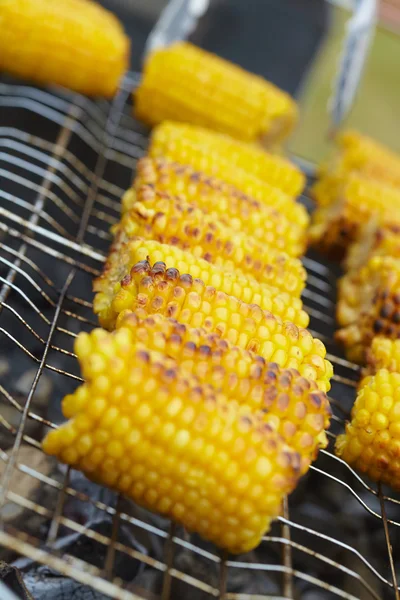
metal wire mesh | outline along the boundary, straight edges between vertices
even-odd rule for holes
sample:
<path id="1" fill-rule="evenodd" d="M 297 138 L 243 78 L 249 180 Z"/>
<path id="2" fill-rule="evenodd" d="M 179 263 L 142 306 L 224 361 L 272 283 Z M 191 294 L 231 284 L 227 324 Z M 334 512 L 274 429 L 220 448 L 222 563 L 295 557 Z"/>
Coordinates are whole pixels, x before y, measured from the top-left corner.
<path id="1" fill-rule="evenodd" d="M 38 515 L 46 525 L 44 537 L 25 533 L 23 528 L 1 521 L 0 545 L 48 566 L 111 597 L 126 600 L 148 596 L 145 589 L 137 590 L 116 576 L 113 567 L 117 552 L 162 574 L 161 599 L 169 599 L 176 580 L 185 583 L 188 599 L 195 590 L 211 597 L 240 600 L 268 598 L 399 598 L 391 540 L 397 537 L 400 523 L 396 518 L 400 501 L 369 485 L 333 453 L 332 447 L 321 453 L 306 479 L 284 505 L 283 515 L 263 541 L 259 550 L 245 557 L 229 557 L 191 537 L 173 523 L 164 527 L 146 514 L 132 514 L 118 501 L 114 507 L 77 490 L 71 485 L 69 469 L 61 478 L 53 478 L 20 461 L 19 451 L 22 443 L 40 449 L 40 439 L 29 433 L 28 425 L 31 420 L 50 428 L 56 425 L 36 412 L 35 392 L 44 371 L 50 371 L 59 383 L 59 395 L 73 389 L 81 381 L 72 348 L 77 332 L 96 325 L 91 310 L 91 279 L 99 273 L 110 241 L 109 227 L 118 219 L 120 197 L 132 180 L 136 161 L 145 151 L 148 132 L 131 117 L 130 96 L 138 77 L 129 75 L 112 104 L 62 92 L 52 93 L 8 82 L 0 83 L 0 320 L 1 342 L 4 354 L 16 351 L 35 368 L 35 375 L 27 397 L 18 399 L 5 384 L 0 387 L 0 442 L 5 434 L 12 436 L 12 452 L 0 451 L 3 467 L 0 483 L 0 509 L 10 502 Z M 334 416 L 330 438 L 333 446 L 335 435 L 341 431 L 353 399 L 359 368 L 341 357 L 332 341 L 336 273 L 311 255 L 303 259 L 309 274 L 304 300 L 311 317 L 311 330 L 325 342 L 336 372 L 331 393 Z M 61 527 L 94 539 L 106 547 L 103 569 L 63 552 L 56 546 Z M 93 505 L 114 519 L 110 535 L 104 535 L 64 514 L 65 501 L 72 497 Z M 29 476 L 57 495 L 51 510 L 28 495 L 10 490 L 10 480 L 16 472 Z M 118 541 L 118 529 L 126 524 L 163 544 L 162 559 Z M 282 592 L 236 593 L 233 577 L 242 571 L 254 576 L 267 573 L 279 586 Z M 372 544 L 364 546 L 342 526 L 346 518 L 356 528 L 380 537 L 386 555 L 378 561 Z M 183 550 L 205 566 L 202 577 L 176 558 Z M 17 425 L 11 424 L 1 406 L 11 406 L 20 414 Z M 331 501 L 336 496 L 340 497 L 340 510 Z"/>

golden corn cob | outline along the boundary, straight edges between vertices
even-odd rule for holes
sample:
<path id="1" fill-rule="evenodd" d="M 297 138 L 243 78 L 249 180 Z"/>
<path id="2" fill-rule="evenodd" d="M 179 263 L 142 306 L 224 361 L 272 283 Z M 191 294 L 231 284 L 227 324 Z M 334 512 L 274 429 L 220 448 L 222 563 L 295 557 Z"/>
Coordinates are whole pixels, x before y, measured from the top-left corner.
<path id="1" fill-rule="evenodd" d="M 14 75 L 34 81 L 40 84 L 56 84 L 84 94 L 110 97 L 115 94 L 120 80 L 128 67 L 130 43 L 120 23 L 115 16 L 93 1 L 85 0 L 1 0 L 0 5 L 0 22 L 1 26 L 0 47 L 0 71 L 7 71 Z"/>
<path id="2" fill-rule="evenodd" d="M 378 142 L 355 131 L 350 130 L 338 135 L 337 142 L 342 151 L 341 160 L 342 166 L 342 170 L 347 173 L 351 171 L 356 170 L 366 176 L 389 184 L 395 186 L 400 186 L 400 156 Z"/>
<path id="3" fill-rule="evenodd" d="M 211 128 L 250 142 L 263 141 L 268 145 L 281 141 L 290 133 L 297 120 L 297 105 L 290 96 L 269 82 L 258 76 L 254 75 L 231 63 L 186 42 L 179 42 L 153 52 L 145 62 L 143 79 L 135 94 L 135 116 L 152 126 L 168 119 L 187 122 Z"/>
<path id="4" fill-rule="evenodd" d="M 99 292 L 99 296 L 95 301 L 95 313 L 99 303 L 102 307 L 100 320 L 103 327 L 110 329 L 114 328 L 118 312 L 114 306 L 114 299 L 121 289 L 125 277 L 129 276 L 131 268 L 138 262 L 148 259 L 151 264 L 161 262 L 182 272 L 201 279 L 207 285 L 212 285 L 218 290 L 234 296 L 247 303 L 258 304 L 263 310 L 267 310 L 284 320 L 291 321 L 300 327 L 307 327 L 309 320 L 307 313 L 302 309 L 302 301 L 286 293 L 277 293 L 270 289 L 267 284 L 260 284 L 256 279 L 233 272 L 227 272 L 220 268 L 196 257 L 191 253 L 169 245 L 150 240 L 133 239 L 121 246 L 117 243 L 112 248 L 106 263 L 103 275 L 94 282 L 94 291 Z"/>
<path id="5" fill-rule="evenodd" d="M 348 177 L 336 199 L 330 206 L 318 208 L 315 212 L 310 230 L 310 241 L 322 251 L 335 259 L 340 259 L 344 257 L 350 244 L 358 238 L 363 227 L 372 220 L 381 225 L 400 223 L 400 190 L 369 180 L 364 179 L 357 175 L 353 174 Z"/>
<path id="6" fill-rule="evenodd" d="M 235 297 L 224 293 L 187 274 L 181 275 L 176 268 L 166 268 L 165 264 L 158 263 L 152 267 L 148 261 L 142 261 L 134 266 L 121 283 L 121 288 L 113 300 L 113 307 L 120 314 L 117 325 L 123 317 L 123 311 L 127 309 L 138 310 L 140 316 L 158 313 L 174 318 L 191 327 L 203 327 L 210 332 L 216 332 L 233 344 L 252 351 L 264 357 L 267 361 L 275 362 L 281 367 L 297 369 L 304 378 L 316 381 L 322 392 L 330 389 L 329 381 L 332 375 L 332 365 L 325 358 L 326 350 L 322 342 L 314 338 L 306 329 L 300 328 L 289 322 L 284 322 L 270 312 L 261 310 L 259 306 L 244 303 Z M 102 323 L 103 308 L 107 317 L 108 304 L 103 302 L 103 298 L 98 293 L 95 303 L 95 309 Z"/>
<path id="7" fill-rule="evenodd" d="M 362 363 L 365 359 L 365 355 L 375 335 L 380 335 L 393 339 L 400 337 L 400 260 L 384 257 L 373 257 L 363 269 L 351 279 L 342 282 L 339 292 L 339 305 L 341 305 L 341 321 L 348 325 L 337 331 L 336 338 L 346 347 L 348 359 Z"/>
<path id="8" fill-rule="evenodd" d="M 382 336 L 377 336 L 373 338 L 371 345 L 366 354 L 367 362 L 367 367 L 362 374 L 367 375 L 372 375 L 382 368 L 392 372 L 400 372 L 400 339 L 393 340 Z"/>
<path id="9" fill-rule="evenodd" d="M 350 246 L 344 266 L 347 271 L 359 271 L 373 256 L 390 256 L 394 258 L 400 258 L 400 225 L 387 225 L 383 227 L 379 227 L 373 220 L 368 225 L 361 230 L 357 240 Z"/>
<path id="10" fill-rule="evenodd" d="M 157 313 L 141 320 L 133 311 L 120 318 L 119 326 L 131 329 L 132 343 L 153 351 L 157 351 L 177 361 L 181 373 L 196 375 L 202 384 L 209 383 L 219 390 L 229 399 L 248 406 L 254 411 L 263 410 L 263 420 L 282 436 L 289 446 L 298 452 L 301 458 L 301 474 L 305 473 L 321 446 L 326 448 L 327 440 L 324 429 L 328 428 L 331 414 L 329 402 L 325 394 L 319 391 L 315 382 L 306 380 L 294 369 L 281 369 L 274 363 L 268 363 L 261 357 L 241 348 L 232 345 L 217 335 L 200 328 L 193 329 Z M 111 336 L 107 343 L 111 346 Z"/>
<path id="11" fill-rule="evenodd" d="M 395 187 L 400 186 L 400 157 L 375 141 L 354 131 L 348 131 L 339 135 L 336 140 L 339 149 L 332 158 L 320 167 L 318 180 L 311 189 L 311 193 L 319 205 L 326 206 L 334 200 L 343 183 L 352 172 L 366 179 L 371 179 Z"/>
<path id="12" fill-rule="evenodd" d="M 400 374 L 381 369 L 374 376 L 366 378 L 358 393 L 357 398 L 351 413 L 351 422 L 346 424 L 346 433 L 337 437 L 336 448 L 336 453 L 352 466 L 361 472 L 367 474 L 372 480 L 390 485 L 395 489 L 400 489 L 400 404 L 399 400 Z"/>
<path id="13" fill-rule="evenodd" d="M 86 383 L 63 399 L 63 412 L 70 420 L 58 429 L 49 433 L 42 444 L 45 452 L 82 471 L 91 479 L 123 493 L 147 508 L 177 520 L 189 529 L 234 553 L 245 552 L 257 546 L 273 519 L 279 514 L 283 497 L 293 489 L 299 477 L 299 455 L 285 444 L 281 437 L 248 408 L 226 400 L 225 396 L 192 376 L 183 376 L 166 357 L 142 350 L 134 351 L 131 331 L 122 329 L 111 334 L 98 329 L 89 334 L 80 334 L 75 345 Z"/>
<path id="14" fill-rule="evenodd" d="M 174 197 L 162 192 L 158 192 L 150 186 L 144 186 L 137 191 L 130 189 L 127 194 L 134 194 L 137 199 L 132 205 L 132 209 L 125 214 L 119 224 L 114 230 L 117 236 L 123 240 L 136 236 L 174 245 L 192 252 L 195 257 L 202 258 L 226 270 L 254 277 L 261 283 L 265 283 L 275 290 L 288 293 L 295 298 L 299 298 L 305 285 L 306 272 L 299 259 L 291 257 L 240 232 L 233 230 L 216 219 L 178 197 Z"/>
<path id="15" fill-rule="evenodd" d="M 188 148 L 188 142 L 193 146 L 194 150 L 201 149 L 204 154 L 210 154 L 207 163 L 207 170 L 217 169 L 218 165 L 211 165 L 211 158 L 215 156 L 223 157 L 230 163 L 231 167 L 239 168 L 280 190 L 291 197 L 295 197 L 301 193 L 305 185 L 305 176 L 298 167 L 282 156 L 270 153 L 252 144 L 244 143 L 222 134 L 217 133 L 205 128 L 183 123 L 179 123 L 171 121 L 165 121 L 155 128 L 152 135 L 152 147 L 151 152 L 159 152 L 162 146 Z M 187 143 L 179 145 L 180 138 Z M 192 155 L 189 150 L 188 157 Z"/>
<path id="16" fill-rule="evenodd" d="M 267 206 L 277 208 L 282 212 L 291 215 L 292 221 L 300 226 L 307 224 L 308 220 L 307 212 L 304 207 L 293 200 L 293 196 L 304 187 L 304 182 L 290 183 L 291 194 L 286 193 L 280 189 L 281 182 L 292 177 L 291 172 L 285 176 L 282 172 L 281 165 L 270 166 L 263 180 L 255 173 L 251 163 L 257 159 L 248 157 L 246 161 L 238 151 L 229 151 L 220 144 L 220 137 L 215 138 L 213 142 L 209 139 L 210 134 L 199 128 L 172 122 L 165 122 L 155 128 L 152 133 L 148 153 L 154 158 L 164 158 L 190 166 L 197 171 L 201 171 L 210 176 L 216 177 L 234 186 L 239 190 L 261 202 Z M 289 184 L 285 184 L 285 189 L 289 189 Z M 271 160 L 276 160 L 274 156 Z"/>
<path id="17" fill-rule="evenodd" d="M 146 156 L 138 161 L 134 186 L 135 190 L 139 190 L 143 185 L 151 185 L 158 191 L 181 197 L 210 215 L 222 221 L 236 231 L 241 231 L 292 256 L 298 256 L 304 253 L 306 242 L 306 227 L 294 224 L 291 219 L 282 214 L 276 209 L 264 205 L 240 191 L 232 185 L 199 171 L 195 171 L 192 167 L 160 158 L 156 160 Z M 135 194 L 125 194 L 121 211 L 125 212 L 131 209 L 136 197 Z"/>

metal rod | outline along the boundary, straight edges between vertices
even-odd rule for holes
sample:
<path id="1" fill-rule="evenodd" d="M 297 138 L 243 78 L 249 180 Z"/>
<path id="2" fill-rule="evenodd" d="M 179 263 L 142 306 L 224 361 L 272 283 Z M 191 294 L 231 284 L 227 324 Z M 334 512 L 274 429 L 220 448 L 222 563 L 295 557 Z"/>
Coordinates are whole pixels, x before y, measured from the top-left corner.
<path id="1" fill-rule="evenodd" d="M 168 533 L 168 537 L 166 542 L 164 546 L 164 557 L 166 568 L 164 572 L 161 596 L 161 600 L 169 600 L 171 592 L 172 577 L 171 572 L 173 565 L 175 550 L 174 538 L 176 531 L 176 526 L 175 522 L 171 521 L 169 526 Z"/>
<path id="2" fill-rule="evenodd" d="M 219 572 L 219 600 L 225 600 L 227 591 L 227 579 L 228 569 L 227 564 L 228 554 L 224 549 L 221 553 L 221 558 Z"/>
<path id="3" fill-rule="evenodd" d="M 289 508 L 288 497 L 286 496 L 283 501 L 282 507 L 283 509 L 283 515 L 286 520 L 287 521 L 281 523 L 282 537 L 288 541 L 289 543 L 283 545 L 282 550 L 282 563 L 286 568 L 282 575 L 283 582 L 282 589 L 283 595 L 289 599 L 294 598 L 292 571 L 293 567 L 292 560 L 292 547 L 290 543 L 291 539 L 290 527 L 287 522 L 290 518 L 289 513 Z"/>
<path id="4" fill-rule="evenodd" d="M 395 600 L 400 600 L 400 596 L 398 587 L 396 571 L 393 558 L 393 551 L 391 543 L 385 504 L 382 491 L 381 483 L 379 481 L 378 486 L 378 496 L 380 501 L 381 511 L 384 529 L 385 539 L 387 547 L 390 567 L 393 582 L 394 590 L 394 596 Z"/>

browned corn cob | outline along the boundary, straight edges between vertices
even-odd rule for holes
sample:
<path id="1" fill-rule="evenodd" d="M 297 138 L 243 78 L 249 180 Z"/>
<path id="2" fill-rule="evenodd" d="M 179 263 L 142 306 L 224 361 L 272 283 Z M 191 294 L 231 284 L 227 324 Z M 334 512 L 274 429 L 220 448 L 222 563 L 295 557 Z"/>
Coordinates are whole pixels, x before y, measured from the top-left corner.
<path id="1" fill-rule="evenodd" d="M 309 320 L 307 313 L 303 310 L 301 300 L 286 293 L 276 293 L 266 284 L 260 284 L 256 279 L 233 272 L 227 272 L 220 268 L 196 257 L 191 253 L 169 245 L 150 240 L 133 239 L 123 245 L 119 244 L 117 239 L 113 246 L 105 266 L 103 275 L 94 282 L 94 290 L 99 293 L 95 300 L 95 313 L 100 305 L 101 325 L 108 329 L 113 329 L 119 312 L 117 309 L 120 299 L 115 307 L 114 299 L 118 296 L 125 277 L 129 275 L 131 269 L 136 263 L 148 259 L 152 265 L 160 261 L 194 277 L 199 277 L 207 285 L 212 285 L 218 290 L 234 296 L 247 303 L 258 304 L 262 309 L 270 311 L 277 316 L 285 320 L 291 321 L 300 327 L 307 327 Z M 129 305 L 123 308 L 131 308 Z"/>
<path id="2" fill-rule="evenodd" d="M 272 247 L 260 243 L 242 233 L 233 230 L 211 216 L 204 213 L 199 209 L 183 201 L 164 192 L 158 192 L 150 186 L 144 186 L 137 193 L 130 189 L 127 193 L 136 195 L 137 199 L 131 210 L 126 213 L 115 230 L 122 239 L 136 236 L 178 246 L 179 248 L 189 250 L 198 258 L 202 258 L 228 271 L 233 271 L 257 278 L 260 283 L 266 283 L 275 290 L 288 293 L 295 298 L 299 298 L 305 285 L 306 272 L 299 260 L 277 251 Z"/>
<path id="3" fill-rule="evenodd" d="M 132 312 L 121 318 L 119 325 L 130 329 L 133 341 L 149 350 L 160 352 L 176 360 L 182 373 L 196 375 L 203 384 L 209 383 L 221 391 L 227 398 L 248 406 L 254 411 L 263 410 L 263 420 L 271 425 L 301 457 L 301 474 L 305 473 L 320 447 L 326 447 L 327 439 L 324 430 L 329 427 L 330 417 L 330 406 L 326 395 L 319 391 L 315 382 L 306 380 L 294 369 L 281 369 L 274 363 L 268 363 L 261 357 L 231 344 L 214 333 L 209 333 L 203 329 L 192 329 L 172 319 L 156 314 L 140 320 L 137 314 Z M 111 349 L 111 338 L 107 341 Z"/>
<path id="4" fill-rule="evenodd" d="M 345 434 L 338 436 L 336 444 L 336 451 L 338 455 L 361 472 L 367 474 L 372 480 L 385 483 L 396 489 L 400 489 L 400 404 L 399 400 L 400 374 L 381 369 L 377 372 L 375 376 L 366 378 L 358 393 L 351 415 L 351 422 L 347 424 Z"/>
<path id="5" fill-rule="evenodd" d="M 400 260 L 384 257 L 374 257 L 368 263 L 357 275 L 342 282 L 339 292 L 339 301 L 341 322 L 348 324 L 336 333 L 337 338 L 346 348 L 349 359 L 358 362 L 364 362 L 366 352 L 371 343 L 374 336 L 381 335 L 393 339 L 400 337 Z"/>
<path id="6" fill-rule="evenodd" d="M 0 71 L 7 71 L 14 75 L 34 81 L 40 84 L 57 84 L 85 94 L 110 97 L 115 94 L 120 80 L 128 67 L 130 43 L 116 17 L 95 2 L 84 0 L 18 0 L 14 1 L 2 0 L 0 4 L 0 22 L 1 26 L 0 47 Z"/>
<path id="7" fill-rule="evenodd" d="M 213 143 L 207 141 L 210 134 L 201 129 L 171 122 L 164 122 L 153 130 L 149 148 L 149 155 L 155 158 L 164 158 L 184 164 L 189 165 L 196 170 L 218 178 L 234 186 L 246 194 L 258 200 L 267 206 L 277 208 L 282 212 L 292 217 L 292 221 L 300 226 L 308 223 L 308 215 L 304 207 L 293 200 L 294 193 L 288 194 L 280 190 L 278 182 L 286 179 L 276 165 L 274 171 L 270 168 L 265 177 L 270 179 L 262 179 L 254 173 L 249 159 L 245 160 L 241 157 L 234 159 L 235 154 L 220 146 L 218 136 Z M 292 184 L 294 191 L 296 186 Z M 297 190 L 301 186 L 297 184 Z M 271 173 L 275 172 L 274 178 Z"/>
<path id="8" fill-rule="evenodd" d="M 400 191 L 395 188 L 383 185 L 379 183 L 364 179 L 357 175 L 352 174 L 347 178 L 336 199 L 331 205 L 317 209 L 314 214 L 313 223 L 310 230 L 310 241 L 322 251 L 335 259 L 340 259 L 344 257 L 350 244 L 358 238 L 363 227 L 372 220 L 376 220 L 377 224 L 382 225 L 400 223 Z"/>
<path id="9" fill-rule="evenodd" d="M 151 53 L 145 64 L 143 80 L 135 94 L 135 113 L 137 117 L 152 126 L 168 119 L 189 122 L 227 133 L 237 138 L 249 141 L 262 140 L 268 144 L 273 144 L 285 138 L 293 127 L 297 119 L 297 106 L 290 96 L 272 84 L 260 77 L 252 74 L 229 62 L 186 42 L 177 42 L 166 48 L 159 49 Z"/>
<path id="10" fill-rule="evenodd" d="M 400 258 L 400 226 L 396 225 L 380 227 L 372 220 L 368 225 L 361 230 L 357 240 L 350 246 L 344 267 L 349 271 L 361 269 L 373 256 L 390 256 L 394 258 Z"/>
<path id="11" fill-rule="evenodd" d="M 110 334 L 98 329 L 89 334 L 81 333 L 76 341 L 76 350 L 86 382 L 63 400 L 63 412 L 70 420 L 58 429 L 49 433 L 42 444 L 45 452 L 82 471 L 91 479 L 125 494 L 147 508 L 177 520 L 188 528 L 232 552 L 245 552 L 257 546 L 273 519 L 279 514 L 283 497 L 293 489 L 300 474 L 300 456 L 285 444 L 276 432 L 249 408 L 228 400 L 210 386 L 201 384 L 195 376 L 183 376 L 168 358 L 135 348 L 131 332 L 125 328 Z"/>
<path id="12" fill-rule="evenodd" d="M 187 274 L 180 275 L 179 271 L 174 268 L 167 269 L 163 263 L 158 263 L 153 267 L 146 261 L 142 261 L 132 268 L 129 276 L 125 277 L 121 285 L 121 289 L 114 299 L 114 307 L 120 315 L 118 323 L 123 316 L 122 311 L 128 307 L 139 311 L 139 316 L 158 313 L 174 318 L 192 327 L 204 327 L 207 331 L 215 332 L 224 337 L 231 343 L 259 354 L 268 361 L 275 362 L 281 367 L 297 369 L 304 378 L 316 381 L 321 391 L 327 391 L 330 387 L 329 381 L 332 375 L 332 365 L 324 359 L 326 350 L 321 341 L 315 338 L 305 329 L 299 328 L 292 323 L 285 322 L 266 311 L 261 310 L 259 306 L 244 303 L 232 296 L 216 291 L 214 287 L 205 286 L 204 282 Z M 103 306 L 99 300 L 95 307 L 101 322 Z"/>
<path id="13" fill-rule="evenodd" d="M 367 367 L 364 371 L 364 375 L 373 375 L 379 370 L 384 368 L 392 372 L 400 372 L 400 339 L 393 340 L 382 336 L 375 336 L 372 341 L 371 346 L 368 350 L 366 355 L 367 359 Z"/>
<path id="14" fill-rule="evenodd" d="M 236 231 L 241 231 L 292 256 L 298 256 L 304 253 L 306 242 L 306 229 L 305 225 L 298 226 L 294 221 L 273 208 L 268 207 L 240 191 L 234 186 L 216 178 L 199 171 L 195 171 L 192 167 L 169 161 L 162 158 L 156 159 L 145 157 L 138 162 L 134 187 L 137 191 L 144 185 L 153 185 L 156 191 L 166 192 L 174 196 L 180 196 L 188 202 L 195 205 L 203 211 L 220 220 Z M 123 201 L 123 213 L 131 209 L 136 197 L 134 194 L 125 194 Z"/>

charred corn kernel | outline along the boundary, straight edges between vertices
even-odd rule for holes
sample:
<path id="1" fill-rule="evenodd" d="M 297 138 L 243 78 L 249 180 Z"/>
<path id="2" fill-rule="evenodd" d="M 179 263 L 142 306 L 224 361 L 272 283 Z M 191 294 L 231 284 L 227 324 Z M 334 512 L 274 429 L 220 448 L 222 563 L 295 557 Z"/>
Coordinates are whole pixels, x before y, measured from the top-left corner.
<path id="1" fill-rule="evenodd" d="M 56 84 L 84 94 L 110 97 L 115 94 L 120 80 L 128 67 L 130 42 L 116 17 L 95 2 L 86 0 L 1 0 L 0 7 L 1 38 L 0 43 L 0 71 L 7 71 L 14 75 L 34 81 L 40 84 Z"/>
<path id="2" fill-rule="evenodd" d="M 141 350 L 131 352 L 133 345 L 126 328 L 110 334 L 100 330 L 78 336 L 76 350 L 87 381 L 79 389 L 86 399 L 86 405 L 69 406 L 68 414 L 73 417 L 58 429 L 49 433 L 43 441 L 44 451 L 81 470 L 91 479 L 122 492 L 152 511 L 160 512 L 232 552 L 245 552 L 257 546 L 271 522 L 279 514 L 282 497 L 293 489 L 300 475 L 300 458 L 269 425 L 247 407 L 228 400 L 211 386 L 201 384 L 196 377 L 184 375 L 173 365 L 158 354 Z M 115 399 L 111 391 L 105 395 L 106 409 L 103 414 L 93 416 L 89 408 L 98 398 L 94 383 L 100 374 L 110 379 L 114 389 L 121 388 L 121 398 Z M 102 373 L 91 369 L 92 356 L 104 354 L 105 359 Z M 76 423 L 83 416 L 88 420 L 88 427 L 83 434 Z M 124 365 L 120 372 L 114 372 L 114 363 L 117 359 Z M 96 437 L 100 430 L 109 435 L 101 442 Z M 106 413 L 112 409 L 116 419 L 109 420 Z M 227 498 L 234 500 L 228 509 L 224 502 Z M 77 434 L 71 442 L 70 431 Z M 111 351 L 102 351 L 110 343 Z M 81 340 L 84 335 L 86 339 L 81 348 Z"/>
<path id="3" fill-rule="evenodd" d="M 263 141 L 267 144 L 274 144 L 286 138 L 296 123 L 298 113 L 296 104 L 290 96 L 271 83 L 258 76 L 252 74 L 229 62 L 186 42 L 179 42 L 151 53 L 145 64 L 143 79 L 135 95 L 135 116 L 152 126 L 169 119 L 197 124 L 229 134 L 236 138 L 251 141 Z"/>
<path id="4" fill-rule="evenodd" d="M 400 374 L 382 368 L 373 376 L 366 379 L 359 391 L 351 413 L 351 421 L 347 423 L 345 433 L 337 437 L 336 452 L 349 464 L 375 481 L 379 481 L 389 485 L 395 489 L 400 489 Z"/>
<path id="5" fill-rule="evenodd" d="M 218 167 L 212 165 L 210 161 L 214 155 L 222 157 L 234 168 L 239 168 L 280 190 L 290 197 L 299 195 L 305 187 L 305 176 L 293 163 L 281 156 L 269 153 L 254 145 L 238 141 L 228 136 L 214 132 L 208 129 L 187 124 L 167 121 L 158 126 L 154 131 L 152 137 L 152 148 L 154 144 L 154 152 L 159 150 L 163 144 L 175 144 L 181 139 L 193 145 L 194 149 L 199 148 L 205 153 L 210 153 L 207 163 L 207 170 Z"/>
<path id="6" fill-rule="evenodd" d="M 267 206 L 277 208 L 283 213 L 291 216 L 292 222 L 304 227 L 308 222 L 308 214 L 304 207 L 294 201 L 292 196 L 281 190 L 272 175 L 269 180 L 258 177 L 247 163 L 243 166 L 243 159 L 234 159 L 233 152 L 228 153 L 218 145 L 218 137 L 215 143 L 207 141 L 209 133 L 203 136 L 204 130 L 172 122 L 165 122 L 155 128 L 152 133 L 150 142 L 149 153 L 153 158 L 164 158 L 184 164 L 189 165 L 196 170 L 218 178 L 228 183 Z"/>
<path id="7" fill-rule="evenodd" d="M 140 237 L 174 245 L 182 249 L 191 251 L 195 257 L 204 259 L 228 271 L 237 271 L 257 278 L 260 283 L 266 283 L 275 290 L 286 292 L 295 298 L 299 298 L 305 285 L 306 272 L 299 259 L 290 256 L 251 238 L 243 233 L 231 229 L 216 219 L 178 197 L 155 191 L 151 186 L 144 186 L 136 193 L 137 201 L 123 217 L 120 223 L 114 230 L 121 239 L 135 237 Z"/>
<path id="8" fill-rule="evenodd" d="M 315 458 L 319 447 L 327 446 L 327 439 L 324 430 L 329 427 L 330 417 L 330 406 L 326 395 L 318 389 L 315 381 L 309 381 L 303 377 L 294 369 L 280 369 L 276 363 L 268 363 L 261 357 L 231 344 L 214 333 L 209 333 L 203 328 L 194 329 L 158 314 L 142 319 L 136 313 L 125 311 L 118 323 L 119 327 L 130 329 L 129 341 L 132 345 L 132 353 L 137 346 L 153 351 L 157 351 L 175 360 L 181 372 L 196 375 L 202 384 L 209 383 L 224 393 L 227 398 L 249 406 L 253 411 L 262 410 L 264 421 L 270 424 L 301 457 L 301 472 L 305 474 L 311 462 Z M 81 336 L 81 343 L 85 352 L 91 352 L 88 346 L 88 337 Z M 112 337 L 103 342 L 103 352 L 112 347 Z M 85 377 L 91 375 L 84 372 Z"/>
<path id="9" fill-rule="evenodd" d="M 400 223 L 400 190 L 393 187 L 362 178 L 358 175 L 351 174 L 346 180 L 340 190 L 335 201 L 329 206 L 319 208 L 315 211 L 312 225 L 310 229 L 310 242 L 317 246 L 321 251 L 335 259 L 342 259 L 345 255 L 350 244 L 358 238 L 363 227 L 374 219 L 378 225 L 390 225 L 394 223 Z"/>
<path id="10" fill-rule="evenodd" d="M 346 326 L 336 332 L 336 338 L 345 346 L 349 359 L 358 362 L 364 362 L 366 352 L 375 336 L 379 335 L 393 339 L 400 337 L 400 260 L 387 257 L 373 257 L 362 270 L 351 278 L 348 275 L 339 287 L 339 299 L 341 323 L 345 322 Z"/>
<path id="11" fill-rule="evenodd" d="M 224 337 L 232 344 L 258 353 L 268 361 L 278 363 L 280 367 L 295 368 L 307 379 L 315 380 L 322 391 L 328 391 L 332 374 L 332 366 L 325 358 L 326 350 L 321 341 L 313 338 L 309 332 L 281 319 L 253 304 L 247 304 L 210 286 L 206 286 L 202 280 L 194 278 L 187 274 L 181 275 L 176 268 L 166 268 L 165 264 L 157 263 L 153 268 L 147 260 L 136 264 L 121 286 L 121 291 L 113 298 L 113 309 L 119 313 L 128 306 L 142 316 L 158 313 L 173 318 L 191 327 L 203 327 L 209 332 L 215 332 Z M 94 305 L 101 324 L 103 324 L 102 306 L 99 299 Z M 129 293 L 124 289 L 129 284 Z"/>
<path id="12" fill-rule="evenodd" d="M 273 208 L 266 207 L 258 201 L 241 192 L 234 186 L 200 171 L 195 171 L 192 167 L 169 161 L 163 158 L 155 159 L 145 157 L 138 161 L 134 188 L 138 190 L 144 185 L 154 186 L 157 191 L 166 192 L 174 196 L 179 196 L 237 231 L 241 231 L 269 245 L 274 245 L 276 249 L 284 251 L 291 256 L 298 256 L 304 253 L 306 242 L 306 227 L 293 224 L 292 220 Z M 128 211 L 132 206 L 137 196 L 133 193 L 125 193 L 123 200 L 123 212 Z"/>
<path id="13" fill-rule="evenodd" d="M 95 300 L 95 312 L 100 302 L 101 307 L 102 325 L 108 329 L 114 329 L 116 319 L 119 313 L 113 309 L 113 298 L 123 289 L 128 299 L 130 290 L 135 284 L 129 281 L 130 270 L 138 261 L 147 260 L 153 265 L 159 261 L 170 267 L 176 267 L 179 271 L 201 279 L 206 285 L 210 285 L 247 303 L 258 304 L 262 309 L 270 311 L 284 320 L 291 321 L 300 327 L 307 327 L 309 320 L 307 313 L 302 309 L 302 301 L 286 293 L 276 293 L 266 284 L 261 284 L 254 278 L 245 276 L 235 272 L 228 272 L 202 259 L 197 258 L 191 253 L 173 246 L 150 240 L 133 239 L 119 247 L 117 241 L 116 247 L 112 249 L 106 263 L 103 275 L 94 282 L 94 290 L 99 292 L 100 298 Z M 128 303 L 123 309 L 132 308 Z"/>
<path id="14" fill-rule="evenodd" d="M 400 372 L 400 339 L 393 340 L 382 336 L 377 336 L 373 338 L 371 346 L 367 352 L 367 367 L 364 371 L 364 375 L 372 375 L 381 369 L 386 369 L 392 372 Z"/>
<path id="15" fill-rule="evenodd" d="M 344 266 L 348 271 L 361 269 L 373 256 L 390 256 L 394 258 L 400 258 L 400 225 L 387 225 L 381 228 L 373 221 L 361 230 L 357 240 L 350 246 Z"/>

